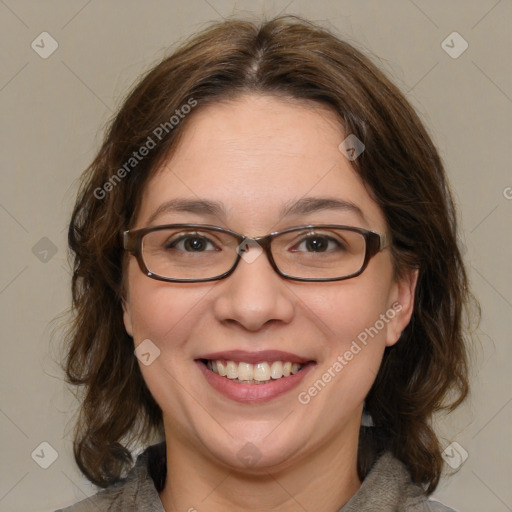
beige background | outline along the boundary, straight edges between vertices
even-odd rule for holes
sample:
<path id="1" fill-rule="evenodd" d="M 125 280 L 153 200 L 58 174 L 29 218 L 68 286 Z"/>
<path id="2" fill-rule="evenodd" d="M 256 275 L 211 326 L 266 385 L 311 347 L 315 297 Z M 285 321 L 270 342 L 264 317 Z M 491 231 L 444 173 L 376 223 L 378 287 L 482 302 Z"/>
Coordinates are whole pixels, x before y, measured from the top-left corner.
<path id="1" fill-rule="evenodd" d="M 442 424 L 446 446 L 456 440 L 470 455 L 451 479 L 443 481 L 435 496 L 461 511 L 505 512 L 512 510 L 511 459 L 512 390 L 510 385 L 512 310 L 511 240 L 512 200 L 511 145 L 512 89 L 510 65 L 512 4 L 509 0 L 453 1 L 402 0 L 392 1 L 278 0 L 274 1 L 178 0 L 123 1 L 77 0 L 0 0 L 1 64 L 0 68 L 1 154 L 0 222 L 3 242 L 0 288 L 2 342 L 0 422 L 0 511 L 49 511 L 82 498 L 93 491 L 80 475 L 72 460 L 70 430 L 76 405 L 54 360 L 58 352 L 58 337 L 51 343 L 51 320 L 69 305 L 69 273 L 66 261 L 66 225 L 76 189 L 76 179 L 91 160 L 100 141 L 101 131 L 135 78 L 162 57 L 167 49 L 213 20 L 231 15 L 292 13 L 302 15 L 337 30 L 340 35 L 377 55 L 383 68 L 393 77 L 422 115 L 444 158 L 460 210 L 471 282 L 484 310 L 475 354 L 472 401 Z M 455 30 L 470 44 L 466 51 L 454 60 L 440 45 Z M 58 42 L 58 49 L 45 60 L 30 45 L 35 39 L 40 53 L 51 48 L 48 38 L 43 47 L 38 36 L 45 30 Z M 50 448 L 43 446 L 30 455 L 43 441 L 49 443 L 59 456 L 46 471 L 35 462 L 50 462 Z M 448 41 L 452 52 L 462 48 L 460 40 Z"/>

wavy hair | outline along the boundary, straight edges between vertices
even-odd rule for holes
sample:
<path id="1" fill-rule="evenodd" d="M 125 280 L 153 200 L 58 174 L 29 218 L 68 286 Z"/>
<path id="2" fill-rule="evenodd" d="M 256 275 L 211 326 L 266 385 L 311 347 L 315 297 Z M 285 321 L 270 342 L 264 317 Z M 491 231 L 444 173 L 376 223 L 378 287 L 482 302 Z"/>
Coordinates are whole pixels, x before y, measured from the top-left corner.
<path id="1" fill-rule="evenodd" d="M 120 233 L 134 223 L 144 186 L 163 160 L 169 157 L 192 115 L 203 105 L 249 94 L 267 94 L 320 102 L 337 114 L 346 134 L 352 133 L 364 142 L 366 148 L 353 165 L 384 214 L 393 240 L 391 249 L 396 276 L 409 269 L 419 269 L 414 311 L 411 321 L 396 344 L 387 348 L 375 382 L 366 398 L 365 407 L 374 419 L 375 427 L 361 427 L 358 454 L 358 473 L 362 480 L 380 453 L 389 450 L 408 467 L 413 481 L 422 485 L 428 495 L 437 487 L 442 468 L 441 445 L 431 425 L 432 414 L 443 409 L 454 410 L 468 395 L 468 362 L 464 311 L 476 303 L 468 289 L 467 276 L 457 242 L 457 217 L 441 159 L 419 117 L 396 86 L 362 52 L 325 29 L 297 17 L 286 16 L 259 23 L 234 19 L 214 24 L 185 43 L 146 74 L 133 89 L 110 124 L 98 154 L 84 174 L 69 226 L 68 239 L 73 262 L 72 291 L 72 319 L 67 336 L 67 350 L 64 364 L 68 382 L 81 389 L 81 406 L 74 437 L 74 454 L 79 468 L 93 484 L 105 487 L 122 477 L 132 464 L 130 441 L 148 441 L 148 432 L 162 431 L 162 413 L 146 386 L 134 354 L 133 341 L 125 330 L 122 317 L 123 283 L 123 252 Z M 146 146 L 145 157 L 139 157 Z"/>

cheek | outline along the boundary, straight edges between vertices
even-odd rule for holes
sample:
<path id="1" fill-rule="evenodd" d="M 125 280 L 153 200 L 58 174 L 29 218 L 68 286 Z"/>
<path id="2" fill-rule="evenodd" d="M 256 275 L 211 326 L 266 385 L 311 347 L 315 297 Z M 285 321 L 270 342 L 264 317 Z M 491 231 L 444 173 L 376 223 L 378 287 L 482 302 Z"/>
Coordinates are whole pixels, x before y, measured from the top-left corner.
<path id="1" fill-rule="evenodd" d="M 349 381 L 355 386 L 361 388 L 371 384 L 376 376 L 386 344 L 387 324 L 380 318 L 385 318 L 385 307 L 383 301 L 376 301 L 370 302 L 364 297 L 353 296 L 343 304 L 343 308 L 337 312 L 333 311 L 330 321 L 329 354 L 328 366 L 337 371 L 348 386 L 352 386 Z"/>
<path id="2" fill-rule="evenodd" d="M 305 289 L 296 293 L 311 313 L 311 317 L 317 319 L 316 323 L 322 327 L 331 346 L 341 350 L 352 341 L 358 339 L 364 343 L 365 339 L 384 340 L 389 319 L 385 316 L 389 308 L 389 282 L 383 279 L 363 280 L 364 274 L 355 279 L 337 283 L 333 283 L 316 290 Z"/>
<path id="3" fill-rule="evenodd" d="M 183 284 L 158 281 L 147 277 L 135 266 L 129 269 L 129 299 L 134 345 L 144 347 L 149 345 L 157 356 L 148 366 L 141 358 L 139 364 L 145 380 L 153 396 L 163 409 L 173 408 L 184 411 L 184 403 L 182 394 L 175 391 L 181 389 L 182 382 L 190 382 L 194 377 L 195 366 L 191 363 L 197 352 L 197 347 L 192 340 L 197 332 L 209 332 L 204 326 L 208 318 L 206 311 L 208 307 L 209 293 L 215 285 L 211 283 Z M 150 340 L 150 344 L 144 340 Z"/>
<path id="4" fill-rule="evenodd" d="M 390 278 L 378 277 L 386 274 L 368 273 L 368 279 L 363 279 L 364 274 L 355 279 L 326 286 L 318 293 L 304 289 L 301 299 L 307 306 L 310 312 L 310 316 L 322 329 L 324 336 L 322 355 L 318 370 L 321 380 L 334 383 L 330 390 L 340 392 L 345 404 L 353 398 L 355 403 L 363 398 L 371 386 L 377 374 L 386 345 L 387 329 L 395 315 L 395 311 L 389 308 L 390 288 Z"/>
<path id="5" fill-rule="evenodd" d="M 158 343 L 162 343 L 170 338 L 180 340 L 178 333 L 186 329 L 192 315 L 194 308 L 200 307 L 201 301 L 208 291 L 207 287 L 188 284 L 168 283 L 149 278 L 141 273 L 139 269 L 132 265 L 129 270 L 129 298 L 130 312 L 133 329 L 133 337 L 136 344 L 144 339 L 148 338 Z"/>
<path id="6" fill-rule="evenodd" d="M 330 418 L 322 428 L 325 435 L 336 435 L 340 425 L 358 413 L 359 409 L 375 380 L 381 363 L 386 344 L 386 334 L 387 324 L 379 318 L 386 313 L 385 294 L 369 294 L 363 291 L 332 289 L 308 304 L 312 313 L 317 319 L 316 324 L 323 326 L 324 337 L 322 355 L 314 376 L 300 391 L 298 401 L 306 407 L 313 423 L 317 417 Z"/>
<path id="7" fill-rule="evenodd" d="M 147 365 L 141 358 L 139 364 L 144 379 L 153 397 L 164 411 L 177 411 L 177 416 L 181 419 L 177 422 L 183 429 L 191 419 L 187 405 L 188 393 L 182 393 L 183 383 L 190 382 L 193 367 L 190 363 L 193 348 L 188 341 L 204 315 L 199 313 L 210 287 L 174 284 L 157 281 L 144 276 L 137 267 L 130 276 L 129 287 L 130 310 L 133 329 L 134 346 L 150 346 L 151 360 Z M 145 340 L 150 340 L 153 345 L 149 345 Z"/>

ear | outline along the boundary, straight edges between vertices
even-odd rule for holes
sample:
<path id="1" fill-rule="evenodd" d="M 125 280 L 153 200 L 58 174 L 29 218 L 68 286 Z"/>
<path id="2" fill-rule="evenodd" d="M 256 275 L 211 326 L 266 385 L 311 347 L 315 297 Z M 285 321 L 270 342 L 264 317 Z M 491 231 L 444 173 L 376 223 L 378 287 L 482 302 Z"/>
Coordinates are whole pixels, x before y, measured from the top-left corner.
<path id="1" fill-rule="evenodd" d="M 395 316 L 388 315 L 391 319 L 388 324 L 386 340 L 386 346 L 393 346 L 399 339 L 402 332 L 409 323 L 413 313 L 415 292 L 418 276 L 418 269 L 408 271 L 398 280 L 393 284 L 390 296 L 391 302 L 389 311 L 395 311 Z"/>
<path id="2" fill-rule="evenodd" d="M 132 338 L 133 336 L 133 328 L 132 321 L 131 306 L 129 301 L 126 297 L 122 299 L 123 315 L 123 319 L 126 331 Z"/>

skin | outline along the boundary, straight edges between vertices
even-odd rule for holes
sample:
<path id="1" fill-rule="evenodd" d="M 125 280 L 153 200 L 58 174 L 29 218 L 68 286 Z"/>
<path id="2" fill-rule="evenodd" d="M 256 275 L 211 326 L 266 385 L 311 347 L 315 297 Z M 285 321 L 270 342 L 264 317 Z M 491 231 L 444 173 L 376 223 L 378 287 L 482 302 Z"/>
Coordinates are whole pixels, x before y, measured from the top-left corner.
<path id="1" fill-rule="evenodd" d="M 149 337 L 162 353 L 150 366 L 140 366 L 148 386 L 163 411 L 169 477 L 160 498 L 166 510 L 251 511 L 339 510 L 361 486 L 356 470 L 357 445 L 363 402 L 377 374 L 385 347 L 395 344 L 411 317 L 417 273 L 411 271 L 399 281 L 394 279 L 390 251 L 386 248 L 373 257 L 362 275 L 342 282 L 302 283 L 283 279 L 276 274 L 263 254 L 250 264 L 242 260 L 232 276 L 218 282 L 186 284 L 160 282 L 143 275 L 133 255 L 128 257 L 124 323 L 136 346 Z M 146 186 L 134 228 L 171 223 L 204 223 L 222 226 L 254 237 L 284 228 L 309 223 L 344 224 L 389 233 L 384 216 L 337 145 L 346 137 L 334 113 L 322 106 L 302 101 L 262 95 L 244 95 L 235 100 L 213 104 L 197 110 L 190 119 L 177 149 Z M 237 349 L 252 351 L 274 349 L 292 352 L 317 363 L 297 388 L 266 403 L 248 404 L 229 400 L 209 385 L 193 360 L 202 353 Z M 398 301 L 403 309 L 305 406 L 298 401 L 299 392 L 306 391 L 350 346 L 360 332 L 373 324 Z M 355 211 L 325 210 L 299 216 L 281 217 L 279 213 L 283 205 L 307 197 L 334 197 L 355 203 L 363 213 L 363 219 Z M 165 212 L 149 223 L 150 217 L 161 204 L 174 198 L 205 199 L 223 202 L 226 212 L 222 217 L 203 213 Z M 261 458 L 249 468 L 236 455 L 248 441 L 257 447 Z"/>

